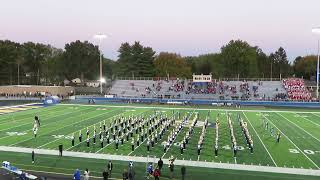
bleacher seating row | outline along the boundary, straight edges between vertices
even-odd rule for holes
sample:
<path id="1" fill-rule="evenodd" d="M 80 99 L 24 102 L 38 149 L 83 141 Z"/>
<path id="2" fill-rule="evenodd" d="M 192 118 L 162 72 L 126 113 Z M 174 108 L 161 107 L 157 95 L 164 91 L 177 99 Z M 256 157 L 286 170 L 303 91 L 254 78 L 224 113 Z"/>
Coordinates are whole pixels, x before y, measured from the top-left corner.
<path id="1" fill-rule="evenodd" d="M 274 100 L 288 98 L 288 93 L 282 81 L 222 81 L 214 80 L 209 83 L 195 83 L 189 80 L 171 80 L 167 81 L 163 80 L 158 81 L 148 80 L 116 80 L 113 85 L 109 93 L 117 96 L 118 97 L 137 97 L 160 98 L 170 98 L 193 99 L 209 99 L 232 100 Z"/>

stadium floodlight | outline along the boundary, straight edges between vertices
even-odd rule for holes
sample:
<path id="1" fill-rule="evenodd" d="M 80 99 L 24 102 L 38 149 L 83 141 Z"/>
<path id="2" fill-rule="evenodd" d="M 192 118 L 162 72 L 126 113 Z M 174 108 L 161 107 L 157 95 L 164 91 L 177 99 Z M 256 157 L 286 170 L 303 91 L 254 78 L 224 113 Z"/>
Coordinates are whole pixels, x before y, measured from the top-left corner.
<path id="1" fill-rule="evenodd" d="M 106 79 L 105 78 L 101 78 L 99 81 L 102 83 L 105 83 L 106 81 Z"/>
<path id="2" fill-rule="evenodd" d="M 316 77 L 317 85 L 316 92 L 316 96 L 318 100 L 319 98 L 319 39 L 318 37 L 318 42 L 317 57 L 317 64 Z M 314 27 L 316 28 L 312 28 L 312 33 L 314 33 L 320 35 L 320 27 Z"/>
<path id="3" fill-rule="evenodd" d="M 102 51 L 100 50 L 100 91 L 101 95 L 103 92 L 102 88 L 102 84 L 103 82 L 101 80 L 103 79 L 102 74 Z M 103 34 L 96 34 L 92 37 L 95 39 L 98 39 L 99 41 L 99 46 L 98 44 L 99 49 L 100 49 L 101 43 L 103 39 L 107 38 L 107 35 Z"/>

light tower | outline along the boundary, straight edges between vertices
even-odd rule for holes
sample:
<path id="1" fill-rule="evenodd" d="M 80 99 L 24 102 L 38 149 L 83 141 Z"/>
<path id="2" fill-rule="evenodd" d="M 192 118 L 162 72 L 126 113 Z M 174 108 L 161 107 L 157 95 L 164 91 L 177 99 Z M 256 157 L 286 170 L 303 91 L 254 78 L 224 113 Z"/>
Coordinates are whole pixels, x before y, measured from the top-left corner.
<path id="1" fill-rule="evenodd" d="M 99 78 L 100 84 L 100 92 L 102 95 L 103 91 L 102 86 L 106 81 L 102 76 L 102 51 L 100 49 L 102 48 L 100 48 L 102 40 L 108 37 L 104 34 L 97 34 L 93 36 L 95 37 L 94 38 L 99 40 L 99 44 L 98 46 L 100 53 L 100 80 Z"/>
<path id="2" fill-rule="evenodd" d="M 318 40 L 317 55 L 317 62 L 316 77 L 317 84 L 316 88 L 317 86 L 316 91 L 316 98 L 319 99 L 319 38 L 317 38 Z M 316 34 L 320 35 L 320 27 L 314 27 L 316 28 L 312 28 L 312 32 Z"/>

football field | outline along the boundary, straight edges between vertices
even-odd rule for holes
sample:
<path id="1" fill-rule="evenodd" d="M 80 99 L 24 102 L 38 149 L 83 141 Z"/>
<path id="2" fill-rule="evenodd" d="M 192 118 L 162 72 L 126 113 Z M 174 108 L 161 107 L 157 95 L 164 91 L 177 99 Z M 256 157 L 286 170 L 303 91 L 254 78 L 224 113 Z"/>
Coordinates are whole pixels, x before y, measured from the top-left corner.
<path id="1" fill-rule="evenodd" d="M 175 107 L 147 106 L 78 105 L 62 104 L 52 106 L 7 113 L 0 115 L 0 146 L 23 148 L 57 150 L 59 145 L 63 145 L 64 151 L 119 155 L 137 157 L 150 157 L 167 159 L 172 156 L 179 160 L 251 165 L 311 169 L 319 169 L 320 165 L 320 112 L 303 109 L 286 110 L 282 109 L 228 109 L 190 108 L 179 106 Z M 140 141 L 139 146 L 135 145 L 134 150 L 131 149 L 132 141 L 138 139 L 140 133 L 134 135 L 119 145 L 118 151 L 112 137 L 109 144 L 104 140 L 104 145 L 101 149 L 99 137 L 99 127 L 105 123 L 108 128 L 112 127 L 115 121 L 120 118 L 126 119 L 133 118 L 139 119 L 143 117 L 147 119 L 155 114 L 175 120 L 174 124 L 165 131 L 162 139 L 157 141 L 148 153 L 147 148 L 147 138 L 154 136 L 147 133 L 147 137 Z M 188 143 L 182 155 L 180 151 L 180 144 L 189 130 L 192 121 L 198 116 L 198 120 Z M 184 119 L 188 119 L 177 134 L 172 144 L 164 152 L 164 144 L 171 132 L 182 123 Z M 243 132 L 239 123 L 241 118 L 246 124 L 253 143 L 254 151 L 251 153 Z M 238 151 L 234 158 L 231 141 L 230 130 L 227 119 L 230 115 Z M 205 133 L 202 148 L 199 156 L 197 151 L 199 139 L 206 119 L 209 121 Z M 38 130 L 36 139 L 33 134 L 34 118 L 37 114 L 40 119 L 41 125 Z M 87 127 L 90 132 L 90 147 L 85 143 Z M 218 156 L 214 155 L 215 137 L 218 136 Z M 93 144 L 92 135 L 95 128 L 97 132 L 97 143 Z M 80 129 L 84 137 L 81 143 L 78 139 Z M 277 133 L 281 134 L 280 143 L 276 142 Z M 75 146 L 71 142 L 72 136 L 75 136 Z M 216 129 L 218 119 L 219 125 L 218 135 Z M 153 132 L 161 130 L 159 126 Z"/>

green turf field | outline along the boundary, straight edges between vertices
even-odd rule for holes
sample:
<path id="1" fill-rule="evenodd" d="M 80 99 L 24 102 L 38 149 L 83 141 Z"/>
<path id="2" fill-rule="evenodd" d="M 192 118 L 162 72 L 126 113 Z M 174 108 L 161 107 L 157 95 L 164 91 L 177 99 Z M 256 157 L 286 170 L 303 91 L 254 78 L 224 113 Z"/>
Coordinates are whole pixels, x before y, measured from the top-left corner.
<path id="1" fill-rule="evenodd" d="M 24 147 L 42 149 L 57 149 L 59 144 L 63 144 L 65 150 L 78 152 L 84 152 L 138 156 L 151 156 L 168 158 L 172 155 L 178 159 L 236 164 L 241 164 L 283 167 L 290 167 L 310 169 L 319 169 L 320 163 L 320 111 L 311 111 L 300 109 L 295 111 L 277 110 L 272 110 L 268 109 L 264 110 L 251 108 L 246 110 L 238 109 L 209 109 L 191 108 L 187 109 L 170 107 L 150 106 L 138 106 L 138 108 L 133 107 L 113 106 L 56 105 L 55 106 L 33 109 L 0 115 L 0 146 Z M 189 128 L 187 124 L 177 136 L 175 142 L 165 153 L 160 140 L 148 154 L 145 140 L 140 146 L 131 151 L 131 139 L 120 146 L 118 151 L 116 151 L 114 141 L 102 148 L 99 143 L 87 147 L 85 142 L 79 143 L 78 138 L 78 133 L 81 129 L 84 135 L 87 127 L 93 132 L 94 124 L 99 132 L 99 123 L 105 121 L 108 127 L 115 118 L 122 116 L 126 117 L 133 116 L 144 116 L 148 117 L 158 111 L 169 117 L 173 117 L 173 109 L 175 114 L 181 113 L 180 119 L 175 115 L 176 119 L 176 125 L 180 122 L 183 116 L 191 114 L 189 122 L 194 118 L 197 112 L 199 115 L 199 120 L 183 155 L 180 154 L 180 147 L 178 144 L 183 138 Z M 251 154 L 246 143 L 237 118 L 238 114 L 248 124 L 248 128 L 254 143 L 254 153 Z M 227 122 L 227 114 L 231 115 L 233 124 L 234 132 L 239 150 L 237 158 L 233 158 L 233 153 L 231 149 L 231 145 L 229 128 Z M 206 130 L 203 148 L 199 157 L 197 154 L 197 143 L 199 139 L 203 122 L 207 116 L 210 124 Z M 215 124 L 214 124 L 218 114 L 220 114 L 219 119 L 220 125 L 218 146 L 219 144 L 219 157 L 214 157 Z M 37 138 L 34 138 L 32 130 L 34 122 L 34 115 L 39 115 L 41 122 L 41 126 L 38 132 Z M 278 131 L 281 135 L 280 143 L 276 143 L 276 138 L 271 135 L 270 130 L 272 127 L 276 134 Z M 75 134 L 75 146 L 72 147 L 70 137 Z M 262 119 L 269 124 L 269 128 L 266 130 L 265 126 Z M 64 168 L 71 169 L 75 166 L 67 167 L 71 165 L 66 163 Z M 164 137 L 168 137 L 169 131 L 166 131 Z"/>

